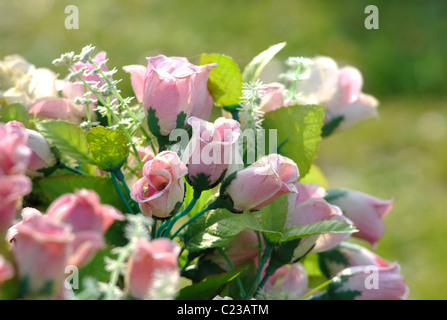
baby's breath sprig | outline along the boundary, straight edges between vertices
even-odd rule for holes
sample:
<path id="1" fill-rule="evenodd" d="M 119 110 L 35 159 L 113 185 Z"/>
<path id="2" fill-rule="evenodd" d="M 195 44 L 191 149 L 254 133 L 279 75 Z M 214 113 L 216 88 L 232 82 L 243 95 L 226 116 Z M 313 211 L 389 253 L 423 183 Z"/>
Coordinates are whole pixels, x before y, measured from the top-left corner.
<path id="1" fill-rule="evenodd" d="M 290 69 L 285 73 L 280 75 L 280 79 L 281 77 L 287 83 L 286 90 L 286 94 L 285 99 L 291 102 L 292 104 L 296 102 L 299 97 L 299 93 L 297 91 L 297 86 L 298 82 L 308 78 L 309 76 L 310 67 L 313 63 L 312 59 L 307 58 L 303 57 L 289 57 L 286 62 Z"/>
<path id="2" fill-rule="evenodd" d="M 115 299 L 117 291 L 122 290 L 117 286 L 118 280 L 120 275 L 126 273 L 126 262 L 132 252 L 136 242 L 140 239 L 150 240 L 149 228 L 153 223 L 152 219 L 141 214 L 126 216 L 127 224 L 124 230 L 124 234 L 128 242 L 126 246 L 114 248 L 111 254 L 116 254 L 118 258 L 114 259 L 106 256 L 105 260 L 106 264 L 105 269 L 111 273 L 110 276 L 105 296 L 105 300 Z"/>
<path id="3" fill-rule="evenodd" d="M 260 107 L 262 97 L 265 93 L 267 86 L 263 82 L 258 79 L 257 82 L 243 83 L 242 97 L 241 98 L 239 113 L 239 117 L 241 125 L 241 130 L 251 129 L 256 131 L 262 128 L 263 113 Z"/>

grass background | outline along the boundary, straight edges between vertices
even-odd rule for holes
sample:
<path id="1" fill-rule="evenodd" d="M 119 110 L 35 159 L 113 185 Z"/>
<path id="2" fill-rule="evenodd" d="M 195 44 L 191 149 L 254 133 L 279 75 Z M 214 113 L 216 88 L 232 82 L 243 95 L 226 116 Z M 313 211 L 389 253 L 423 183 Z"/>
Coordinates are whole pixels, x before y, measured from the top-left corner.
<path id="1" fill-rule="evenodd" d="M 79 52 L 84 45 L 91 44 L 108 53 L 109 66 L 115 66 L 120 70 L 116 78 L 123 78 L 120 88 L 127 95 L 132 95 L 129 78 L 120 68 L 126 64 L 145 64 L 145 57 L 159 54 L 184 56 L 196 64 L 201 53 L 222 53 L 233 57 L 242 68 L 257 54 L 271 45 L 284 41 L 288 44 L 262 75 L 265 80 L 278 80 L 272 76 L 282 67 L 281 61 L 290 56 L 329 55 L 341 63 L 355 65 L 364 73 L 364 91 L 380 99 L 380 119 L 367 121 L 349 130 L 336 134 L 322 141 L 317 162 L 327 177 L 330 187 L 345 187 L 362 191 L 383 198 L 395 200 L 394 210 L 385 218 L 387 232 L 378 245 L 377 253 L 390 260 L 398 260 L 411 291 L 410 299 L 447 299 L 447 258 L 445 244 L 447 237 L 447 214 L 445 197 L 447 193 L 447 76 L 446 69 L 447 43 L 445 34 L 447 30 L 447 3 L 442 0 L 425 1 L 345 0 L 326 1 L 282 0 L 146 0 L 107 1 L 69 0 L 0 0 L 0 57 L 18 52 L 36 66 L 53 68 L 51 61 L 65 51 Z M 68 30 L 63 26 L 67 15 L 64 11 L 67 5 L 76 5 L 79 9 L 80 26 L 78 30 Z M 375 4 L 379 10 L 379 30 L 365 30 L 365 6 Z"/>

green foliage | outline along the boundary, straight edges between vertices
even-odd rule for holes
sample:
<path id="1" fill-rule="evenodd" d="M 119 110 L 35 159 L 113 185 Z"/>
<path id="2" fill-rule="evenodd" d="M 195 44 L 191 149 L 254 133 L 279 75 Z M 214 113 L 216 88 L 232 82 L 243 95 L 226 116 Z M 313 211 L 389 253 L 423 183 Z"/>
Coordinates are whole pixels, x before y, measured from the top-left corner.
<path id="1" fill-rule="evenodd" d="M 325 110 L 325 106 L 315 105 L 302 106 L 300 105 L 293 105 L 295 106 L 283 107 L 265 114 L 264 119 L 263 126 L 266 130 L 266 136 L 268 136 L 268 129 L 273 129 L 277 130 L 277 141 L 280 142 L 286 141 L 280 150 L 281 154 L 291 159 L 297 163 L 301 177 L 305 177 L 316 157 L 321 137 L 321 129 L 323 125 Z M 267 137 L 265 141 L 269 141 Z"/>
<path id="2" fill-rule="evenodd" d="M 76 125 L 67 121 L 59 120 L 45 120 L 36 124 L 37 129 L 51 144 L 59 149 L 61 153 L 79 161 L 90 164 L 95 164 L 94 158 L 88 146 L 86 132 Z"/>
<path id="3" fill-rule="evenodd" d="M 208 82 L 208 89 L 214 100 L 219 106 L 230 106 L 238 103 L 242 94 L 242 76 L 239 68 L 236 62 L 231 57 L 220 54 L 209 54 L 203 53 L 200 58 L 200 65 L 215 63 L 219 65 L 210 71 Z"/>
<path id="4" fill-rule="evenodd" d="M 27 110 L 25 106 L 19 103 L 14 103 L 0 108 L 0 121 L 6 123 L 10 121 L 15 120 L 22 123 L 25 127 L 29 128 L 30 127 L 28 110 Z"/>
<path id="5" fill-rule="evenodd" d="M 179 300 L 209 300 L 213 298 L 221 292 L 222 288 L 226 285 L 241 273 L 241 270 L 236 270 L 225 273 L 213 276 L 208 277 L 200 282 L 183 288 L 180 291 L 176 299 Z"/>
<path id="6" fill-rule="evenodd" d="M 96 164 L 103 170 L 108 171 L 116 171 L 123 165 L 129 154 L 129 149 L 127 145 L 127 138 L 121 131 L 109 129 L 102 126 L 98 126 L 91 129 L 87 135 L 87 141 Z"/>
<path id="7" fill-rule="evenodd" d="M 283 49 L 286 44 L 287 43 L 283 42 L 272 46 L 255 57 L 245 68 L 243 72 L 242 78 L 244 82 L 255 82 L 259 77 L 261 73 L 264 68 L 274 57 L 277 53 Z"/>

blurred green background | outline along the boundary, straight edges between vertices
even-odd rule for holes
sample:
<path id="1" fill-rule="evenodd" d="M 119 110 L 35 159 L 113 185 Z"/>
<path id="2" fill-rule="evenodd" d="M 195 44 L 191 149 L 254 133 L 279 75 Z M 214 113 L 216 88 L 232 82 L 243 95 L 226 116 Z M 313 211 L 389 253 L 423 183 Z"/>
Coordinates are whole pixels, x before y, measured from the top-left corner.
<path id="1" fill-rule="evenodd" d="M 129 79 L 120 67 L 130 64 L 145 64 L 145 57 L 159 54 L 184 56 L 196 64 L 201 53 L 221 53 L 231 56 L 242 68 L 257 54 L 271 45 L 286 41 L 287 45 L 261 76 L 267 81 L 279 80 L 272 76 L 281 70 L 283 60 L 290 56 L 328 55 L 343 64 L 355 65 L 364 73 L 364 91 L 377 97 L 380 102 L 380 120 L 370 120 L 345 131 L 332 135 L 321 143 L 317 163 L 326 175 L 330 187 L 344 187 L 359 190 L 385 199 L 394 198 L 394 209 L 385 219 L 387 232 L 378 245 L 377 253 L 390 260 L 398 260 L 411 291 L 409 299 L 447 299 L 447 257 L 446 253 L 447 231 L 446 197 L 447 193 L 447 73 L 445 60 L 447 56 L 447 3 L 443 1 L 387 1 L 335 0 L 330 1 L 278 0 L 146 0 L 107 1 L 69 0 L 0 0 L 0 57 L 18 52 L 36 66 L 53 68 L 51 61 L 67 51 L 79 52 L 84 45 L 91 44 L 108 53 L 110 67 L 116 66 L 120 71 L 115 78 L 123 78 L 120 88 L 127 95 L 132 95 Z M 365 6 L 375 4 L 379 10 L 379 30 L 367 30 L 364 26 Z M 63 26 L 67 15 L 64 11 L 69 4 L 79 7 L 80 25 L 78 30 L 68 30 Z M 65 76 L 64 70 L 55 70 Z"/>

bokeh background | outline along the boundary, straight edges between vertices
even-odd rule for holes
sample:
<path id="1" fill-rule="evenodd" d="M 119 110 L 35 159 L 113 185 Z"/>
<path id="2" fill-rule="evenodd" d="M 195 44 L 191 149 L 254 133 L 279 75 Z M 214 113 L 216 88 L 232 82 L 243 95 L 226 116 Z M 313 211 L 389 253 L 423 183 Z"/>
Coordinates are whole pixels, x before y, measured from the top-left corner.
<path id="1" fill-rule="evenodd" d="M 447 299 L 447 200 L 447 75 L 446 71 L 447 43 L 447 3 L 443 1 L 390 1 L 334 0 L 330 1 L 278 0 L 124 0 L 0 0 L 0 57 L 10 54 L 19 53 L 36 66 L 53 68 L 51 61 L 66 51 L 79 52 L 84 45 L 91 44 L 108 53 L 109 67 L 115 66 L 120 70 L 116 78 L 123 78 L 120 88 L 127 95 L 132 95 L 129 79 L 120 67 L 130 64 L 145 64 L 145 57 L 159 54 L 183 56 L 196 63 L 203 52 L 228 54 L 243 68 L 254 56 L 271 45 L 286 41 L 287 45 L 261 76 L 267 81 L 279 79 L 273 77 L 281 70 L 286 57 L 325 55 L 333 57 L 342 65 L 349 64 L 357 66 L 364 74 L 364 91 L 380 99 L 380 119 L 367 121 L 348 130 L 334 134 L 323 141 L 316 161 L 326 176 L 330 188 L 344 187 L 359 190 L 384 199 L 394 198 L 394 209 L 385 219 L 387 232 L 378 245 L 377 252 L 385 258 L 399 261 L 411 291 L 410 299 Z M 365 6 L 375 4 L 379 10 L 379 30 L 367 30 L 364 26 Z M 68 30 L 63 26 L 67 15 L 64 11 L 69 4 L 79 7 L 80 23 L 78 30 Z"/>

